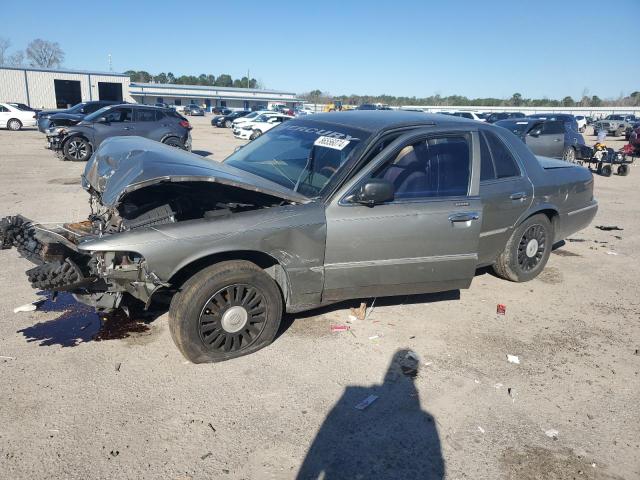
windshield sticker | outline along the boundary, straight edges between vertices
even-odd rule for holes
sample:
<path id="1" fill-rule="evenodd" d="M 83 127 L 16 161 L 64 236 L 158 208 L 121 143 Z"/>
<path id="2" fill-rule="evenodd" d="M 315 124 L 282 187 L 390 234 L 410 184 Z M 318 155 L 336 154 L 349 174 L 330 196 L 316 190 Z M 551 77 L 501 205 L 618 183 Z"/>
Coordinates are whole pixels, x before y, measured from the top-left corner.
<path id="1" fill-rule="evenodd" d="M 312 127 L 308 127 L 299 125 L 289 125 L 280 130 L 285 130 L 305 132 L 314 134 L 318 136 L 323 136 L 332 138 L 343 139 L 349 141 L 358 139 L 346 134 L 339 132 Z"/>
<path id="2" fill-rule="evenodd" d="M 338 150 L 342 150 L 351 142 L 348 140 L 342 139 L 325 136 L 320 136 L 315 140 L 314 145 L 315 146 L 325 147 Z"/>

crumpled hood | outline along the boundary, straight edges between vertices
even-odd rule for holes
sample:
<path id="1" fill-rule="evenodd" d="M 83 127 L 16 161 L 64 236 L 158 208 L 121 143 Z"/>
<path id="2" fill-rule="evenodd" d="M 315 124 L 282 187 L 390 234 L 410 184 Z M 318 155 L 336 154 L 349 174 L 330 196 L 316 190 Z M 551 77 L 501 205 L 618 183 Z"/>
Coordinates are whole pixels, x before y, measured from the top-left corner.
<path id="1" fill-rule="evenodd" d="M 196 182 L 200 181 L 218 183 L 265 194 L 297 203 L 309 203 L 309 198 L 263 178 L 219 162 L 206 159 L 200 156 L 141 137 L 113 137 L 104 141 L 88 161 L 82 178 L 83 188 L 97 192 L 103 205 L 107 207 L 115 207 L 126 194 L 144 187 L 163 182 Z"/>

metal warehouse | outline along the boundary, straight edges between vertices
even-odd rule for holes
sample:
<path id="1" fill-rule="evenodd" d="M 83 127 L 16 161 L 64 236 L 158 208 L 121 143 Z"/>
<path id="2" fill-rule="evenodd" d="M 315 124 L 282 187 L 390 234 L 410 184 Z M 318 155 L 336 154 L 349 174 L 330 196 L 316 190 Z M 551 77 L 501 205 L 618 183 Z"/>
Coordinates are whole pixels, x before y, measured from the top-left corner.
<path id="1" fill-rule="evenodd" d="M 164 103 L 178 106 L 192 104 L 196 104 L 209 110 L 213 107 L 223 107 L 243 109 L 247 110 L 258 107 L 267 107 L 273 104 L 281 104 L 291 107 L 300 102 L 294 93 L 271 90 L 208 86 L 148 83 L 130 83 L 130 94 L 136 102 L 145 104 Z"/>
<path id="2" fill-rule="evenodd" d="M 130 80 L 128 76 L 120 73 L 71 70 L 60 70 L 20 67 L 0 67 L 0 101 L 23 103 L 35 108 L 49 109 L 54 108 L 67 108 L 83 101 L 99 100 L 132 101 L 129 92 L 129 86 Z"/>

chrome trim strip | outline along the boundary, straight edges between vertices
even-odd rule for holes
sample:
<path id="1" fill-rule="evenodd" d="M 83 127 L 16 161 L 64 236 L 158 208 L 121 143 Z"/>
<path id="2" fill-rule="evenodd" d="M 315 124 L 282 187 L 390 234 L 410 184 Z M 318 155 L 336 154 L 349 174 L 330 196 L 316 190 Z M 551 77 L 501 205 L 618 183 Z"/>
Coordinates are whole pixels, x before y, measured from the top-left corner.
<path id="1" fill-rule="evenodd" d="M 597 208 L 598 204 L 596 203 L 580 209 L 569 212 L 568 213 L 567 215 L 570 216 L 589 210 L 595 208 Z"/>
<path id="2" fill-rule="evenodd" d="M 506 228 L 502 228 L 484 232 L 481 232 L 480 235 L 481 239 L 483 237 L 490 236 L 506 232 L 509 228 L 510 227 L 504 227 Z"/>
<path id="3" fill-rule="evenodd" d="M 468 260 L 469 259 L 477 260 L 477 253 L 471 253 L 467 254 L 460 254 L 433 256 L 404 258 L 380 260 L 370 260 L 350 262 L 343 262 L 324 265 L 325 270 L 341 269 L 346 268 L 372 267 L 383 266 L 403 265 L 417 263 L 426 263 L 448 261 Z"/>

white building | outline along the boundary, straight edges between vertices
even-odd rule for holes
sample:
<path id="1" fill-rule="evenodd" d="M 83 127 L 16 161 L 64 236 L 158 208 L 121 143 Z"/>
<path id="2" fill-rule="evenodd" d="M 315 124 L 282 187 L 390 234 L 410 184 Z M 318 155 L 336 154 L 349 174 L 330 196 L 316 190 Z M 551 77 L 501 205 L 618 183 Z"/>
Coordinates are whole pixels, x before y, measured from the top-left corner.
<path id="1" fill-rule="evenodd" d="M 294 93 L 271 90 L 208 86 L 169 84 L 143 83 L 130 83 L 130 94 L 136 102 L 146 104 L 163 103 L 180 106 L 195 104 L 203 107 L 209 110 L 213 107 L 224 107 L 247 110 L 258 107 L 268 107 L 275 104 L 287 105 L 291 107 L 300 102 Z"/>
<path id="2" fill-rule="evenodd" d="M 129 93 L 130 78 L 124 74 L 109 72 L 99 72 L 59 69 L 50 69 L 19 67 L 4 67 L 0 68 L 0 101 L 23 103 L 35 108 L 49 109 L 66 108 L 84 101 L 100 100 L 133 101 Z"/>

